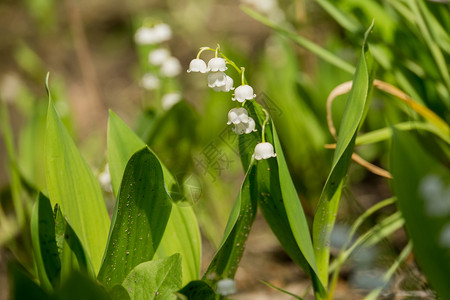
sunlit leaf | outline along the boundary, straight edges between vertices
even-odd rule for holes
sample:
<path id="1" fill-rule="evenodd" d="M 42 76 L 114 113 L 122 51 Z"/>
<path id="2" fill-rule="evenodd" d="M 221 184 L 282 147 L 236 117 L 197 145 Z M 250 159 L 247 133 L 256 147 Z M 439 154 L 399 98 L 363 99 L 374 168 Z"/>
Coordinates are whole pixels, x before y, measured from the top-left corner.
<path id="1" fill-rule="evenodd" d="M 79 237 L 82 243 L 89 255 L 95 271 L 99 270 L 107 240 L 110 221 L 105 205 L 99 184 L 85 161 L 80 154 L 66 129 L 59 118 L 49 94 L 49 104 L 48 108 L 45 153 L 46 178 L 48 191 L 52 205 L 59 202 L 62 211 Z"/>
<path id="2" fill-rule="evenodd" d="M 125 170 L 116 204 L 111 231 L 105 256 L 98 276 L 99 280 L 109 287 L 119 284 L 135 266 L 152 259 L 161 240 L 172 208 L 170 197 L 165 190 L 163 172 L 157 157 L 146 147 L 134 154 L 129 161 Z"/>
<path id="3" fill-rule="evenodd" d="M 122 285 L 126 288 L 129 294 L 132 299 L 177 299 L 175 292 L 181 288 L 181 256 L 177 254 L 172 255 L 172 256 L 143 263 L 136 266 L 124 280 Z"/>
<path id="4" fill-rule="evenodd" d="M 156 259 L 176 253 L 180 253 L 182 257 L 183 269 L 183 284 L 199 278 L 200 269 L 201 247 L 201 239 L 197 219 L 191 206 L 186 206 L 186 202 L 179 205 L 173 202 L 171 214 L 162 239 L 155 255 Z M 116 194 L 119 189 L 120 183 L 127 162 L 135 152 L 145 146 L 144 142 L 111 110 L 108 125 L 108 158 L 113 189 Z M 165 185 L 170 195 L 174 191 L 178 191 L 176 181 L 164 165 L 161 164 L 164 176 Z"/>
<path id="5" fill-rule="evenodd" d="M 343 184 L 350 163 L 357 132 L 362 122 L 368 107 L 366 103 L 372 83 L 372 59 L 366 43 L 368 35 L 372 29 L 373 23 L 366 32 L 361 54 L 353 81 L 352 89 L 349 95 L 339 131 L 336 149 L 331 170 L 320 197 L 313 224 L 313 234 L 314 248 L 319 275 L 324 286 L 327 286 L 328 278 L 328 269 L 330 250 L 329 241 L 336 217 Z"/>

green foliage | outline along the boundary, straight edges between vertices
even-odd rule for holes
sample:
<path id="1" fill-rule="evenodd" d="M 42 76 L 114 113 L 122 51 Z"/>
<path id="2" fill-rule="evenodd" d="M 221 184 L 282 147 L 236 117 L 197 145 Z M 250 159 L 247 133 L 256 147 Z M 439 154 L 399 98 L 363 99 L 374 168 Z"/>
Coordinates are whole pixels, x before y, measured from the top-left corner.
<path id="1" fill-rule="evenodd" d="M 330 250 L 329 241 L 336 217 L 343 186 L 350 162 L 356 137 L 357 132 L 363 121 L 365 111 L 367 111 L 367 101 L 372 84 L 372 59 L 367 47 L 366 43 L 368 35 L 372 29 L 373 24 L 366 32 L 364 43 L 362 47 L 361 56 L 354 77 L 352 88 L 347 101 L 346 107 L 339 131 L 336 149 L 330 174 L 326 182 L 321 196 L 318 203 L 317 212 L 314 219 L 313 233 L 315 252 L 320 279 L 325 286 L 327 286 L 328 278 L 328 270 Z"/>
<path id="2" fill-rule="evenodd" d="M 450 290 L 447 283 L 446 277 L 450 269 L 449 244 L 450 208 L 449 210 L 448 188 L 450 181 L 450 172 L 448 168 L 429 154 L 411 133 L 394 130 L 392 143 L 391 168 L 394 179 L 392 184 L 393 190 L 398 198 L 398 206 L 405 220 L 406 229 L 413 243 L 418 262 L 429 280 L 431 285 L 443 299 L 450 298 Z"/>
<path id="3" fill-rule="evenodd" d="M 151 260 L 154 255 L 163 235 L 172 207 L 169 196 L 164 187 L 164 179 L 161 167 L 157 157 L 146 147 L 132 155 L 125 170 L 113 218 L 111 231 L 105 256 L 98 277 L 100 281 L 110 288 L 116 284 L 120 284 L 130 271 L 139 264 Z"/>
<path id="4" fill-rule="evenodd" d="M 50 199 L 53 205 L 57 203 L 61 205 L 61 209 L 74 229 L 88 253 L 93 265 L 95 271 L 98 272 L 106 245 L 110 222 L 98 181 L 97 181 L 89 167 L 80 154 L 66 129 L 59 118 L 53 105 L 50 95 L 50 99 L 48 109 L 45 153 L 47 186 Z"/>
<path id="5" fill-rule="evenodd" d="M 162 258 L 176 253 L 180 253 L 182 257 L 183 267 L 183 284 L 199 278 L 200 268 L 201 246 L 201 240 L 197 220 L 192 207 L 181 203 L 178 205 L 173 202 L 171 213 L 161 241 L 156 253 L 156 257 Z M 118 191 L 120 182 L 127 163 L 131 156 L 145 145 L 139 138 L 114 112 L 110 111 L 110 115 L 108 125 L 108 158 L 110 169 L 112 186 L 114 191 Z M 164 176 L 165 187 L 169 189 L 169 194 L 173 191 L 179 191 L 176 187 L 177 183 L 165 166 L 161 164 L 161 166 Z"/>
<path id="6" fill-rule="evenodd" d="M 135 267 L 127 276 L 123 281 L 123 285 L 127 290 L 132 299 L 176 299 L 175 292 L 181 288 L 181 257 L 179 254 L 175 254 L 166 258 L 145 262 Z"/>

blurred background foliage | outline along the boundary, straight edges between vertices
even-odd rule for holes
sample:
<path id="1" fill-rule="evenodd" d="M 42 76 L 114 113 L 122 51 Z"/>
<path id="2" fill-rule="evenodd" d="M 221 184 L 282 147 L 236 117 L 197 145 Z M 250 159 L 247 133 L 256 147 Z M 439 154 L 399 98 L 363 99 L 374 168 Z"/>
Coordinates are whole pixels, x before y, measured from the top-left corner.
<path id="1" fill-rule="evenodd" d="M 318 44 L 351 66 L 355 66 L 365 29 L 375 20 L 375 27 L 370 39 L 370 47 L 376 62 L 376 77 L 396 86 L 449 122 L 450 118 L 450 79 L 448 68 L 450 57 L 450 10 L 447 1 L 380 0 L 298 1 L 223 1 L 209 0 L 191 1 L 171 0 L 167 1 L 41 0 L 5 0 L 0 3 L 0 58 L 1 103 L 8 109 L 13 137 L 10 144 L 7 138 L 0 140 L 0 198 L 6 217 L 12 214 L 13 177 L 18 176 L 25 187 L 25 217 L 29 214 L 35 191 L 45 187 L 43 152 L 47 100 L 44 87 L 45 73 L 51 72 L 51 90 L 58 111 L 91 167 L 100 175 L 106 169 L 106 125 L 109 108 L 118 113 L 152 148 L 178 180 L 180 189 L 191 194 L 209 249 L 217 247 L 243 176 L 235 143 L 228 138 L 227 113 L 233 105 L 230 93 L 216 93 L 207 88 L 205 75 L 185 73 L 191 59 L 195 57 L 199 47 L 220 45 L 223 52 L 240 66 L 245 66 L 247 79 L 258 95 L 257 100 L 268 108 L 276 124 L 292 176 L 308 216 L 312 217 L 319 196 L 328 174 L 333 152 L 324 148 L 325 144 L 334 142 L 326 123 L 326 97 L 335 86 L 352 78 L 352 73 L 324 60 L 244 13 L 239 6 L 243 4 L 256 9 L 274 23 Z M 148 71 L 147 52 L 155 48 L 136 45 L 134 38 L 135 32 L 148 18 L 171 25 L 172 39 L 162 43 L 181 63 L 182 71 L 177 77 L 164 80 L 164 89 L 149 91 L 142 87 L 141 78 Z M 374 203 L 390 195 L 387 181 L 368 172 L 357 164 L 351 169 L 339 218 L 340 222 L 347 223 Z M 366 132 L 418 117 L 413 111 L 382 92 L 374 91 L 369 112 L 362 131 Z M 372 163 L 386 167 L 388 142 L 357 147 L 358 153 Z M 184 99 L 168 110 L 163 109 L 160 102 L 167 89 L 178 91 Z M 428 141 L 441 160 L 448 162 L 448 148 L 430 139 L 423 132 L 421 139 Z M 17 231 L 9 237 L 3 231 L 1 245 L 20 248 L 24 242 Z M 333 105 L 333 118 L 338 125 L 344 110 L 345 96 L 340 96 Z M 113 207 L 113 195 L 105 187 L 109 208 Z M 405 245 L 404 236 L 400 233 L 392 244 Z M 235 84 L 240 81 L 238 74 L 230 69 Z M 8 137 L 6 126 L 2 121 L 3 136 Z M 26 261 L 26 254 L 15 259 Z M 9 171 L 8 166 L 14 166 L 16 171 Z M 378 219 L 375 213 L 372 225 Z"/>

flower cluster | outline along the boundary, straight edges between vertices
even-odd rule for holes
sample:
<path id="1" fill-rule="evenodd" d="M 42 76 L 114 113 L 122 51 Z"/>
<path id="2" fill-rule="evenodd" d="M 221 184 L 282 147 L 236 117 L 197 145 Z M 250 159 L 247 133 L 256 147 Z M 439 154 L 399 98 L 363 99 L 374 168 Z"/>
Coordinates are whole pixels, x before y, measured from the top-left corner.
<path id="1" fill-rule="evenodd" d="M 232 131 L 239 135 L 251 133 L 257 131 L 255 127 L 256 124 L 254 119 L 248 115 L 248 111 L 243 107 L 246 100 L 253 100 L 256 96 L 252 87 L 247 84 L 244 76 L 245 68 L 238 68 L 235 63 L 227 58 L 220 50 L 219 46 L 215 49 L 204 47 L 200 48 L 196 58 L 191 61 L 187 73 L 193 72 L 208 73 L 208 86 L 218 92 L 227 92 L 235 90 L 231 100 L 240 103 L 240 107 L 231 109 L 228 114 L 228 125 L 234 124 Z M 257 144 L 255 148 L 254 158 L 258 160 L 265 159 L 276 156 L 273 146 L 269 143 L 265 143 L 264 133 L 264 129 L 269 117 L 265 110 L 267 117 L 263 125 L 262 134 L 262 143 Z M 224 72 L 228 69 L 227 64 L 235 68 L 241 76 L 241 85 L 235 88 L 233 86 L 234 80 Z M 206 50 L 215 51 L 215 57 L 209 60 L 208 64 L 200 58 L 201 53 Z"/>
<path id="2" fill-rule="evenodd" d="M 135 34 L 135 42 L 139 45 L 150 47 L 145 68 L 146 72 L 141 79 L 141 83 L 144 88 L 148 90 L 157 90 L 164 86 L 164 82 L 173 78 L 180 74 L 182 69 L 180 62 L 176 57 L 172 56 L 170 50 L 160 45 L 160 44 L 169 40 L 172 36 L 172 31 L 169 25 L 164 23 L 158 23 L 158 24 L 151 26 L 144 25 L 138 29 Z M 168 110 L 181 99 L 181 94 L 176 91 L 168 91 L 162 94 L 161 99 L 163 109 Z"/>

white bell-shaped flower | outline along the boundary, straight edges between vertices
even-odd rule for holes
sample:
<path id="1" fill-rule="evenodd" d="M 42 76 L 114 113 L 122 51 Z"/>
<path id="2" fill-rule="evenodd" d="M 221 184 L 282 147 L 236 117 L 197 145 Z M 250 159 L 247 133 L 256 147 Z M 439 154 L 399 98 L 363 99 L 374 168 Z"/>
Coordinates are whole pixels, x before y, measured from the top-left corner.
<path id="1" fill-rule="evenodd" d="M 213 72 L 222 71 L 222 72 L 227 70 L 226 63 L 225 59 L 221 58 L 213 58 L 208 62 L 208 66 L 207 70 Z"/>
<path id="2" fill-rule="evenodd" d="M 254 153 L 254 158 L 257 160 L 267 159 L 272 157 L 276 157 L 276 153 L 274 153 L 274 148 L 272 144 L 270 143 L 264 142 L 266 143 L 258 143 L 255 148 Z"/>
<path id="3" fill-rule="evenodd" d="M 169 93 L 162 96 L 161 101 L 162 107 L 164 110 L 168 110 L 177 103 L 181 100 L 181 94 L 176 92 L 172 93 Z"/>
<path id="4" fill-rule="evenodd" d="M 213 87 L 214 91 L 219 92 L 229 92 L 229 91 L 234 89 L 233 84 L 233 80 L 230 76 L 226 75 L 226 81 L 225 85 L 217 87 Z"/>
<path id="5" fill-rule="evenodd" d="M 226 86 L 227 80 L 227 76 L 224 72 L 218 71 L 220 72 L 213 72 L 208 74 L 208 86 L 211 88 L 217 88 Z"/>
<path id="6" fill-rule="evenodd" d="M 168 24 L 162 23 L 160 23 L 153 27 L 153 33 L 158 44 L 159 43 L 169 40 L 172 36 L 172 32 L 171 28 Z"/>
<path id="7" fill-rule="evenodd" d="M 246 100 L 251 100 L 255 98 L 256 96 L 253 91 L 253 89 L 251 86 L 247 85 L 241 85 L 235 89 L 234 96 L 232 99 L 234 101 L 243 102 Z"/>
<path id="8" fill-rule="evenodd" d="M 142 85 L 145 89 L 152 90 L 159 88 L 160 84 L 160 79 L 156 76 L 155 75 L 150 73 L 147 73 L 143 76 L 141 81 Z"/>
<path id="9" fill-rule="evenodd" d="M 152 27 L 141 27 L 136 31 L 135 38 L 136 43 L 144 45 L 161 43 L 170 39 L 172 35 L 171 29 L 169 25 L 162 23 Z"/>
<path id="10" fill-rule="evenodd" d="M 237 290 L 236 287 L 235 283 L 233 279 L 226 278 L 226 279 L 219 280 L 217 283 L 216 292 L 218 294 L 222 296 L 227 296 L 236 293 Z"/>
<path id="11" fill-rule="evenodd" d="M 198 58 L 194 59 L 190 62 L 189 68 L 187 71 L 188 73 L 193 72 L 197 72 L 206 73 L 207 71 L 207 67 L 205 61 L 201 60 L 203 59 L 196 59 Z"/>
<path id="12" fill-rule="evenodd" d="M 241 122 L 234 125 L 236 126 L 232 129 L 233 131 L 234 132 L 239 135 L 244 134 L 248 134 L 254 131 L 256 131 L 255 126 L 255 122 L 253 118 L 249 117 L 248 118 L 248 122 L 245 122 L 247 123 Z"/>
<path id="13" fill-rule="evenodd" d="M 234 108 L 230 110 L 228 114 L 228 120 L 227 124 L 229 125 L 233 123 L 234 124 L 244 123 L 248 123 L 249 121 L 248 113 L 246 109 L 244 108 Z"/>
<path id="14" fill-rule="evenodd" d="M 163 76 L 168 77 L 174 77 L 180 74 L 180 73 L 182 69 L 181 65 L 178 59 L 174 57 L 170 57 L 167 59 L 162 63 L 160 71 Z"/>
<path id="15" fill-rule="evenodd" d="M 163 48 L 159 48 L 154 50 L 149 53 L 149 57 L 148 58 L 150 63 L 157 66 L 161 65 L 170 57 L 170 53 L 168 49 Z"/>

